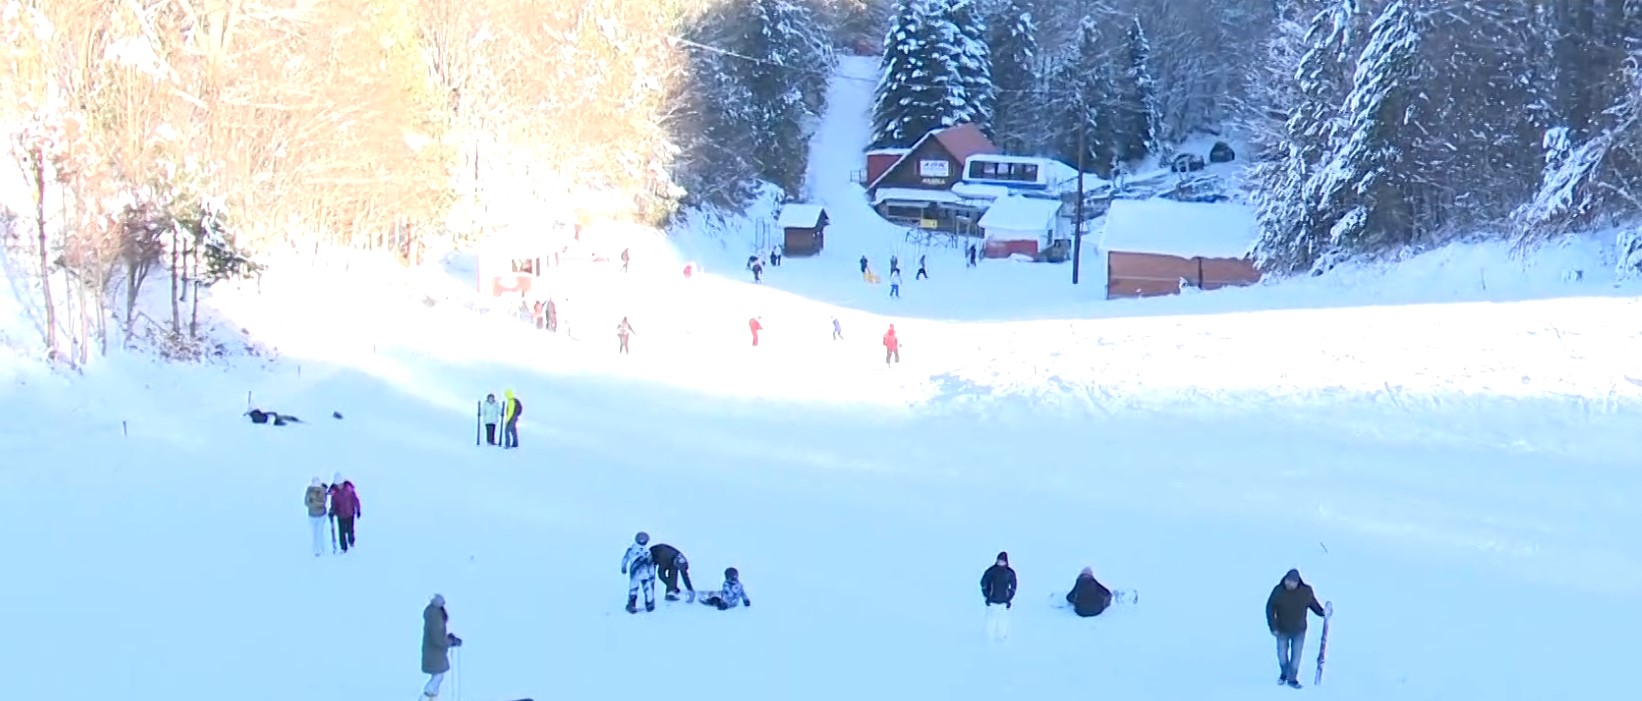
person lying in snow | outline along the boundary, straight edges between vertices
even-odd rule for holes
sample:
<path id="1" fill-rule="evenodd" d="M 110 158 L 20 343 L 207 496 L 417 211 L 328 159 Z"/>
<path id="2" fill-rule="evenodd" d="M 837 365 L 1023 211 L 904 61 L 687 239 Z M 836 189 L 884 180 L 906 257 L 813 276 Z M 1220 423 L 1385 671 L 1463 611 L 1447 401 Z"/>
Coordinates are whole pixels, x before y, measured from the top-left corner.
<path id="1" fill-rule="evenodd" d="M 249 417 L 252 423 L 260 425 L 267 424 L 272 420 L 273 425 L 278 426 L 283 426 L 293 423 L 303 423 L 300 419 L 292 415 L 283 415 L 276 412 L 267 411 L 267 412 L 257 409 L 253 409 L 244 414 Z"/>
<path id="2" fill-rule="evenodd" d="M 1098 615 L 1108 608 L 1112 602 L 1113 596 L 1112 592 L 1097 580 L 1089 567 L 1085 567 L 1078 576 L 1073 587 L 1066 596 L 1066 601 L 1073 606 L 1074 612 L 1081 617 L 1092 617 Z"/>
<path id="3" fill-rule="evenodd" d="M 751 604 L 739 579 L 739 574 L 737 568 L 731 567 L 726 569 L 724 573 L 725 579 L 721 590 L 703 593 L 698 600 L 702 603 L 716 608 L 721 611 L 741 606 L 745 606 L 750 608 Z"/>

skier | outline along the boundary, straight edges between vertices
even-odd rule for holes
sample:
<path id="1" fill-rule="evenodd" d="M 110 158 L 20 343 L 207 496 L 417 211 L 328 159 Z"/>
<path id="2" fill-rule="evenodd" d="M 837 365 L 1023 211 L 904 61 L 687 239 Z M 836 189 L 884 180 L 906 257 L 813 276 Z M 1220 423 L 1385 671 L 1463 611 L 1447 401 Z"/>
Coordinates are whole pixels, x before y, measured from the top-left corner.
<path id="1" fill-rule="evenodd" d="M 900 362 L 899 353 L 899 340 L 894 325 L 890 324 L 888 330 L 884 336 L 882 341 L 886 351 L 886 366 L 890 366 L 892 361 L 896 363 Z"/>
<path id="2" fill-rule="evenodd" d="M 757 347 L 759 343 L 759 333 L 762 329 L 761 323 L 757 317 L 749 318 L 749 327 L 751 332 L 752 346 Z"/>
<path id="3" fill-rule="evenodd" d="M 494 394 L 490 393 L 486 397 L 484 402 L 481 406 L 481 413 L 482 421 L 485 427 L 486 439 L 489 445 L 497 445 L 497 427 L 501 421 L 503 410 L 502 404 L 498 403 Z"/>
<path id="4" fill-rule="evenodd" d="M 923 279 L 927 279 L 929 276 L 927 272 L 927 255 L 921 254 L 919 258 L 919 263 L 917 272 L 915 276 L 915 280 Z"/>
<path id="5" fill-rule="evenodd" d="M 832 325 L 832 337 L 834 341 L 842 340 L 841 325 L 839 319 L 835 316 L 831 317 Z"/>
<path id="6" fill-rule="evenodd" d="M 1075 613 L 1081 617 L 1090 617 L 1099 615 L 1112 604 L 1113 594 L 1109 589 L 1097 581 L 1090 567 L 1085 567 L 1078 576 L 1073 587 L 1066 596 L 1066 601 L 1073 606 Z"/>
<path id="7" fill-rule="evenodd" d="M 666 544 L 658 544 L 650 548 L 651 558 L 658 570 L 659 576 L 664 585 L 664 598 L 669 601 L 678 601 L 679 595 L 678 579 L 682 577 L 685 589 L 688 593 L 690 602 L 695 602 L 696 594 L 689 575 L 689 563 L 683 553 L 673 546 Z"/>
<path id="8" fill-rule="evenodd" d="M 522 403 L 510 388 L 504 392 L 505 399 L 503 406 L 504 425 L 503 429 L 502 448 L 519 448 L 518 422 L 522 414 Z"/>
<path id="9" fill-rule="evenodd" d="M 629 613 L 637 613 L 637 600 L 641 589 L 643 590 L 646 612 L 654 611 L 655 605 L 654 594 L 655 574 L 655 563 L 647 546 L 649 539 L 648 534 L 641 531 L 634 537 L 634 544 L 629 547 L 623 557 L 621 571 L 629 577 L 629 594 L 626 609 Z"/>
<path id="10" fill-rule="evenodd" d="M 621 354 L 629 354 L 629 337 L 636 334 L 627 317 L 623 317 L 617 329 L 619 343 L 618 352 Z"/>
<path id="11" fill-rule="evenodd" d="M 750 608 L 751 604 L 739 579 L 739 574 L 737 568 L 731 567 L 725 570 L 724 575 L 725 579 L 721 590 L 704 593 L 700 600 L 703 604 L 712 606 L 722 611 L 741 606 L 745 606 Z"/>
<path id="12" fill-rule="evenodd" d="M 324 540 L 324 529 L 327 512 L 327 502 L 326 489 L 319 477 L 314 477 L 310 486 L 306 488 L 304 501 L 310 521 L 314 554 L 317 558 L 322 555 Z"/>
<path id="13" fill-rule="evenodd" d="M 899 298 L 902 279 L 901 273 L 898 269 L 894 269 L 891 274 L 890 281 L 890 297 L 895 298 Z"/>
<path id="14" fill-rule="evenodd" d="M 362 516 L 359 499 L 353 482 L 343 480 L 341 473 L 335 473 L 329 490 L 330 502 L 330 515 L 335 520 L 337 528 L 337 542 L 343 554 L 355 545 L 355 521 Z"/>
<path id="15" fill-rule="evenodd" d="M 423 701 L 436 701 L 443 678 L 451 667 L 448 655 L 449 648 L 462 646 L 462 640 L 448 631 L 448 613 L 445 608 L 445 601 L 442 595 L 434 594 L 423 613 L 424 622 L 422 648 L 422 672 L 431 675 L 423 691 Z"/>
<path id="16" fill-rule="evenodd" d="M 1277 655 L 1281 672 L 1279 683 L 1298 689 L 1302 686 L 1297 677 L 1307 629 L 1307 610 L 1323 617 L 1326 611 L 1315 596 L 1311 586 L 1303 581 L 1297 569 L 1290 569 L 1272 591 L 1266 604 L 1266 615 L 1270 631 L 1276 640 Z"/>
<path id="17" fill-rule="evenodd" d="M 763 270 L 763 266 L 761 262 L 754 261 L 751 269 L 755 283 L 761 283 L 761 281 Z"/>
<path id="18" fill-rule="evenodd" d="M 892 276 L 897 275 L 900 271 L 898 255 L 892 255 L 890 259 L 890 272 Z"/>
<path id="19" fill-rule="evenodd" d="M 1016 573 L 1009 566 L 1007 552 L 999 552 L 994 564 L 985 571 L 980 581 L 981 589 L 986 605 L 987 634 L 990 639 L 999 642 L 1008 638 L 1008 629 L 1007 610 L 1011 608 L 1017 585 Z"/>

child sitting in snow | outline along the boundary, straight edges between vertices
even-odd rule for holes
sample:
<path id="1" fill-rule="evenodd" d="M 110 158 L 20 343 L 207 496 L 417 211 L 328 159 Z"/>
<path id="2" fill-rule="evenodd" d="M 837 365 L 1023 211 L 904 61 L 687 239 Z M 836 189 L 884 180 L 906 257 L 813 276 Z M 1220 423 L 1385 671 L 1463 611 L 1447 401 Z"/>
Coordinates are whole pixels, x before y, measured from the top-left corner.
<path id="1" fill-rule="evenodd" d="M 719 610 L 727 610 L 742 605 L 750 607 L 750 602 L 739 579 L 739 574 L 736 568 L 730 567 L 725 570 L 725 580 L 721 590 L 704 593 L 698 600 L 702 603 L 713 606 Z"/>

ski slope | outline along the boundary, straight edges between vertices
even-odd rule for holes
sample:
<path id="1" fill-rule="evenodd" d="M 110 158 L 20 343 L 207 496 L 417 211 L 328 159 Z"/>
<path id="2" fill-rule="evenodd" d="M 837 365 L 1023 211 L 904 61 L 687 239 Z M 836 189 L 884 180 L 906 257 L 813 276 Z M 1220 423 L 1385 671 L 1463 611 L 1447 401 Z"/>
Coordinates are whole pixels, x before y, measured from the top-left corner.
<path id="1" fill-rule="evenodd" d="M 756 287 L 738 273 L 746 251 L 719 246 L 725 273 L 682 280 L 675 265 L 714 253 L 703 239 L 653 243 L 628 275 L 592 272 L 575 282 L 574 341 L 457 304 L 465 278 L 350 267 L 276 267 L 259 294 L 223 289 L 211 311 L 280 349 L 279 361 L 184 369 L 123 357 L 72 379 L 15 366 L 0 396 L 0 447 L 6 456 L 0 518 L 9 542 L 7 670 L 17 699 L 344 700 L 417 698 L 421 608 L 435 591 L 447 597 L 452 631 L 467 641 L 442 699 L 590 699 L 987 699 L 1099 698 L 1238 701 L 1301 693 L 1348 701 L 1631 698 L 1621 676 L 1642 618 L 1642 549 L 1634 536 L 1642 493 L 1642 372 L 1636 291 L 1599 273 L 1601 247 L 1576 243 L 1520 265 L 1484 244 L 1293 283 L 1168 299 L 1108 303 L 1063 283 L 1064 268 L 989 262 L 967 273 L 956 260 L 892 301 L 853 274 L 861 249 L 892 251 L 850 199 L 839 153 L 859 152 L 867 83 L 840 79 L 812 161 L 817 195 L 849 222 L 816 260 L 790 260 Z M 1260 609 L 1279 576 L 1293 566 L 1336 608 L 1324 685 L 1298 692 L 1280 688 Z M 754 608 L 724 612 L 684 604 L 630 617 L 618 560 L 637 529 L 686 552 L 698 590 L 717 587 L 723 567 L 739 567 Z M 338 471 L 360 488 L 359 550 L 342 557 L 310 555 L 301 489 Z M 997 551 L 1006 549 L 1021 580 L 1007 643 L 985 642 L 978 579 Z M 474 400 L 510 387 L 525 401 L 521 451 L 473 446 Z M 1140 590 L 1143 602 L 1086 621 L 1050 606 L 1086 565 L 1111 587 Z M 304 418 L 297 427 L 252 426 L 242 418 L 248 391 L 259 406 Z M 889 322 L 903 331 L 905 364 L 885 370 L 877 338 Z M 637 327 L 633 356 L 615 357 L 614 322 L 625 314 Z M 1309 683 L 1319 626 L 1314 622 L 1301 673 Z M 765 318 L 760 348 L 747 340 L 748 317 Z M 829 340 L 831 315 L 844 320 L 846 341 Z M 846 61 L 845 75 L 870 74 L 870 63 Z"/>

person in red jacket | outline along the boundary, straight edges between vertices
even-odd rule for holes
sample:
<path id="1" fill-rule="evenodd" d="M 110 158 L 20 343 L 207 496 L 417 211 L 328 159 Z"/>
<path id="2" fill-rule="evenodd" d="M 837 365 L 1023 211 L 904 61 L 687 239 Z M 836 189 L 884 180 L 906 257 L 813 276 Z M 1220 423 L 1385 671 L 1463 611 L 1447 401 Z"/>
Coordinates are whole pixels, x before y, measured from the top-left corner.
<path id="1" fill-rule="evenodd" d="M 341 552 L 345 553 L 355 544 L 355 520 L 361 516 L 360 501 L 353 483 L 342 479 L 340 472 L 334 476 L 329 490 L 330 500 L 330 515 L 337 523 L 337 539 Z"/>
<path id="2" fill-rule="evenodd" d="M 886 350 L 886 366 L 899 362 L 899 340 L 894 325 L 891 324 L 883 338 L 883 344 Z"/>
<path id="3" fill-rule="evenodd" d="M 758 318 L 754 317 L 749 319 L 749 327 L 751 332 L 752 344 L 754 347 L 758 346 L 759 336 L 759 332 L 763 329 Z"/>

